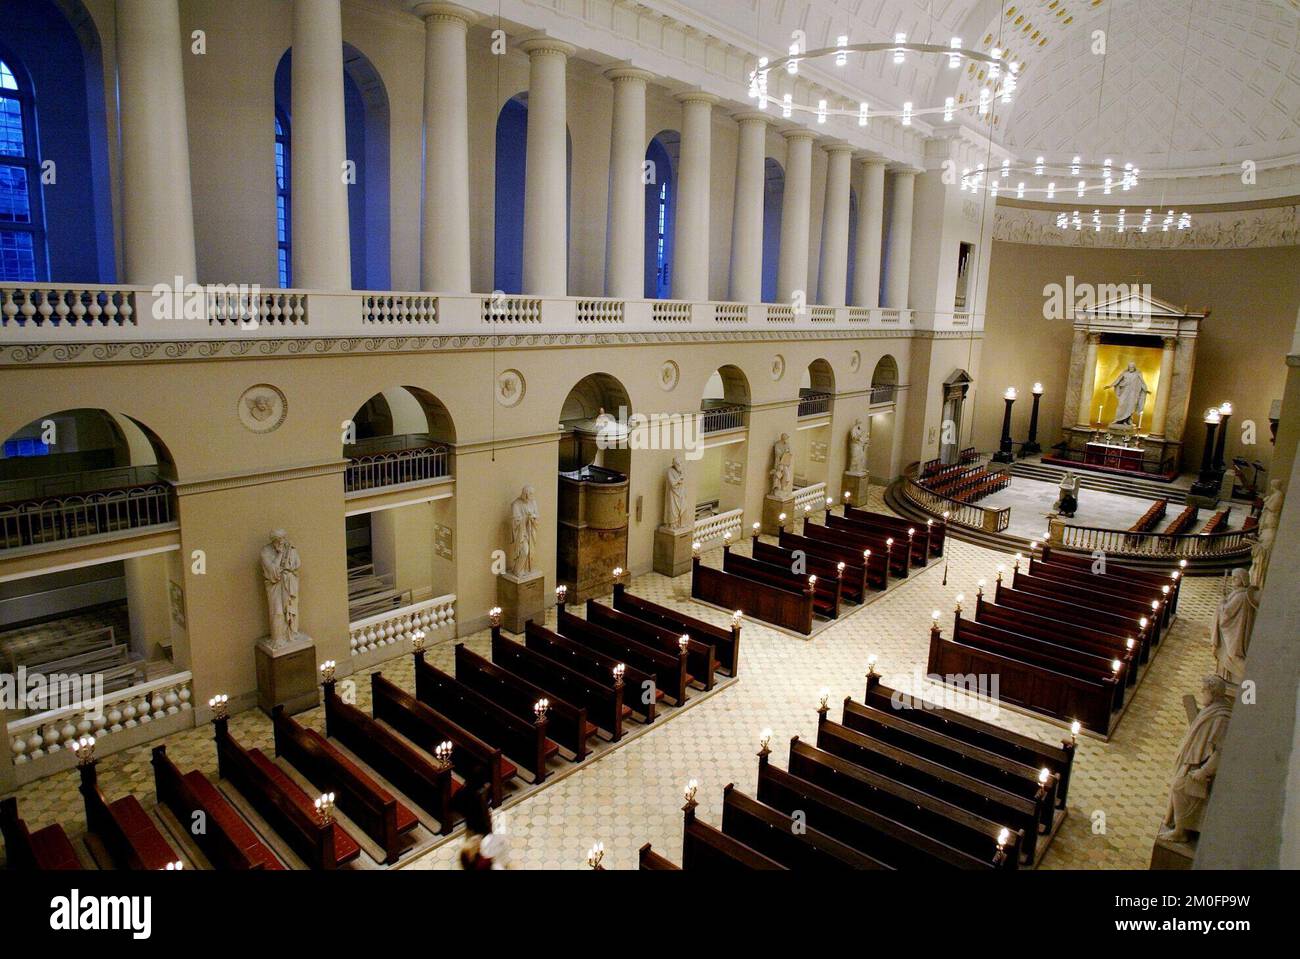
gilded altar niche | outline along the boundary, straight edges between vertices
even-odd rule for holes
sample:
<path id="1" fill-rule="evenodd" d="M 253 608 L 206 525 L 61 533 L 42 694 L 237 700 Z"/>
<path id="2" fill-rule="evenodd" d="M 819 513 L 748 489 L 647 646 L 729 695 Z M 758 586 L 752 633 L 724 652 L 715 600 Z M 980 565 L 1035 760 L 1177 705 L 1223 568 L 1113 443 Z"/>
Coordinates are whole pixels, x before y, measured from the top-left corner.
<path id="1" fill-rule="evenodd" d="M 1161 363 L 1163 350 L 1161 345 L 1139 345 L 1140 341 L 1134 339 L 1133 343 L 1103 341 L 1098 347 L 1094 373 L 1094 389 L 1088 409 L 1093 417 L 1092 425 L 1101 428 L 1116 422 L 1119 409 L 1119 394 L 1113 386 L 1132 362 L 1147 389 L 1130 420 L 1140 433 L 1145 427 L 1150 432 L 1152 416 L 1161 390 L 1169 390 L 1171 383 L 1161 383 Z"/>

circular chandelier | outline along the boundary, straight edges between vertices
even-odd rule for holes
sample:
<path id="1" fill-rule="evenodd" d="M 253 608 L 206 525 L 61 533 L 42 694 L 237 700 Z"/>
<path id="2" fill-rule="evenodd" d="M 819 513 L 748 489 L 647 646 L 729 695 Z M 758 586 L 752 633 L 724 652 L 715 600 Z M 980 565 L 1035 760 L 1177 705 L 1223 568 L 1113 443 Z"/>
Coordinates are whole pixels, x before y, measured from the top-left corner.
<path id="1" fill-rule="evenodd" d="M 1170 208 L 1163 216 L 1147 207 L 1141 214 L 1130 215 L 1126 209 L 1122 208 L 1114 213 L 1104 213 L 1099 209 L 1095 209 L 1086 218 L 1076 209 L 1072 213 L 1058 212 L 1055 222 L 1058 229 L 1081 231 L 1086 227 L 1099 234 L 1104 229 L 1112 229 L 1120 233 L 1127 231 L 1145 233 L 1152 231 L 1168 232 L 1185 230 L 1191 227 L 1191 215 L 1186 211 L 1179 213 Z"/>

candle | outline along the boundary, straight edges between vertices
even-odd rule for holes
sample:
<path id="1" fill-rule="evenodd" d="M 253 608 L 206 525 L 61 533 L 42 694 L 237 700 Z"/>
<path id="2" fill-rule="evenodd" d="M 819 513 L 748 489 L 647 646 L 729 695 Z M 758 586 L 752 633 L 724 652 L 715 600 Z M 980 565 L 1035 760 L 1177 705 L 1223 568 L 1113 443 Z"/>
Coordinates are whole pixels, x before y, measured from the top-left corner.
<path id="1" fill-rule="evenodd" d="M 1103 404 L 1099 404 L 1097 422 L 1100 423 L 1102 422 L 1102 414 Z"/>

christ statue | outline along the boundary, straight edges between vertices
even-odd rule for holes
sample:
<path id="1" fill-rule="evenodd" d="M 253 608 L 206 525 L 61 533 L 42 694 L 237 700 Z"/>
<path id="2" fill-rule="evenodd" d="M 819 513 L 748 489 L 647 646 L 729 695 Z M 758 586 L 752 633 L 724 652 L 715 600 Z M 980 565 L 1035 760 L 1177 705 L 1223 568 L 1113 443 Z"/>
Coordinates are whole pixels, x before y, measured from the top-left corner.
<path id="1" fill-rule="evenodd" d="M 1111 425 L 1136 425 L 1134 421 L 1144 406 L 1146 397 L 1150 392 L 1134 362 L 1129 362 L 1126 369 L 1110 384 L 1105 388 L 1116 390 L 1117 410 Z"/>

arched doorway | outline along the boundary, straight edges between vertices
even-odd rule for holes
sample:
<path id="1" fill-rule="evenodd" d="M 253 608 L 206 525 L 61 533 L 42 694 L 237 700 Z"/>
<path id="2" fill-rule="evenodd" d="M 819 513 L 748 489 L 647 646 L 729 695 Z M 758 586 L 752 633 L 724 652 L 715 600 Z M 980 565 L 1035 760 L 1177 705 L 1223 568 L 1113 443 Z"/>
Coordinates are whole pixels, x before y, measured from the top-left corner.
<path id="1" fill-rule="evenodd" d="M 696 518 L 701 519 L 744 508 L 744 485 L 748 432 L 748 414 L 751 397 L 748 379 L 738 366 L 724 365 L 711 373 L 702 392 L 701 406 L 704 451 L 699 460 L 688 466 L 696 473 Z"/>
<path id="2" fill-rule="evenodd" d="M 822 357 L 812 361 L 802 374 L 799 393 L 798 424 L 794 440 L 794 484 L 797 490 L 827 482 L 835 382 L 834 373 L 828 361 Z"/>

